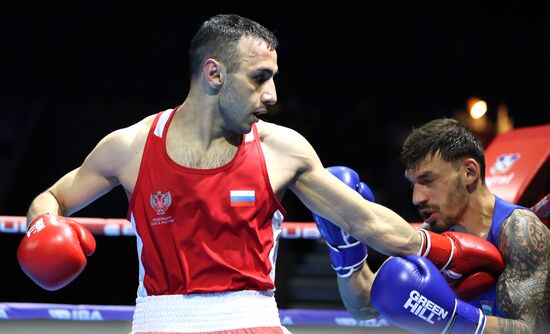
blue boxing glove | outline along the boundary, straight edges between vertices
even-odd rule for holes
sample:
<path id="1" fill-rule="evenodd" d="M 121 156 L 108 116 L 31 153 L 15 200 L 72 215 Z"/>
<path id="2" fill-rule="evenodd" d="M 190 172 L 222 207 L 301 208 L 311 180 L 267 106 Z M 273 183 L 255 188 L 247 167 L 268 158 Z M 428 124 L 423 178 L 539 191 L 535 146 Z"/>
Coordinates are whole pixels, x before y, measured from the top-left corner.
<path id="1" fill-rule="evenodd" d="M 368 255 L 367 246 L 361 243 L 352 237 L 336 225 L 324 218 L 313 213 L 313 218 L 321 235 L 328 245 L 331 264 L 338 276 L 344 277 L 348 277 L 354 272 L 360 269 L 363 265 Z M 360 181 L 359 176 L 355 171 L 347 167 L 341 166 L 334 166 L 326 169 L 347 185 L 357 191 L 367 200 L 374 202 L 374 197 L 372 192 L 366 184 Z"/>
<path id="2" fill-rule="evenodd" d="M 371 289 L 371 303 L 390 323 L 405 329 L 418 333 L 443 333 L 450 334 L 471 333 L 475 334 L 482 333 L 487 319 L 481 310 L 467 303 L 457 299 L 455 295 L 440 272 L 430 260 L 416 255 L 410 255 L 405 258 L 392 258 L 382 265 L 378 272 Z"/>

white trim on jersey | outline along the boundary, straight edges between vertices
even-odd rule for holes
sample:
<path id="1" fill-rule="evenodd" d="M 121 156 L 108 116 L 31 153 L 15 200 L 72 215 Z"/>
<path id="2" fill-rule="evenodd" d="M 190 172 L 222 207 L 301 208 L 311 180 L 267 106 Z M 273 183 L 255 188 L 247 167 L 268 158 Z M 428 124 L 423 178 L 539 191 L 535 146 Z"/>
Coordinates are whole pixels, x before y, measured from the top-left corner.
<path id="1" fill-rule="evenodd" d="M 137 231 L 135 220 L 133 213 L 131 211 L 130 216 L 130 221 L 132 225 L 133 231 L 135 231 L 136 239 L 136 243 L 138 256 L 139 270 L 139 274 L 138 278 L 139 282 L 137 294 L 138 297 L 143 297 L 147 296 L 147 291 L 145 287 L 144 282 L 145 270 L 141 258 L 143 246 L 143 243 Z"/>
<path id="2" fill-rule="evenodd" d="M 154 131 L 154 134 L 158 137 L 162 138 L 165 126 L 171 114 L 174 110 L 175 109 L 168 109 L 164 111 L 163 111 L 158 121 Z"/>
<path id="3" fill-rule="evenodd" d="M 271 268 L 269 276 L 270 276 L 272 282 L 275 284 L 275 271 L 279 242 L 279 237 L 282 230 L 282 225 L 284 218 L 283 214 L 278 210 L 276 210 L 273 215 L 272 220 L 272 228 L 274 245 L 273 246 L 269 253 L 269 257 L 271 264 Z"/>
<path id="4" fill-rule="evenodd" d="M 250 132 L 245 135 L 244 140 L 245 143 L 253 141 L 255 137 L 254 136 L 254 132 L 252 129 Z"/>

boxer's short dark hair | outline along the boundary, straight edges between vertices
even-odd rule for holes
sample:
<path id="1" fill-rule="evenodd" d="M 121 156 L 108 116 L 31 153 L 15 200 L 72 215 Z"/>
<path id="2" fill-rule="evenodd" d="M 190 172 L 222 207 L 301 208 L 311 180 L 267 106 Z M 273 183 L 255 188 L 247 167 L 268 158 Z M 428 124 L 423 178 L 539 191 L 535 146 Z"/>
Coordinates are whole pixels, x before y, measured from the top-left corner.
<path id="1" fill-rule="evenodd" d="M 454 119 L 446 118 L 441 118 L 429 122 L 420 127 L 413 130 L 406 139 L 402 147 L 401 154 L 401 159 L 407 170 L 413 170 L 427 157 L 439 154 L 444 161 L 455 163 L 467 158 L 472 158 L 477 161 L 480 166 L 481 180 L 485 182 L 485 161 L 483 148 L 478 138 L 463 124 Z"/>
<path id="2" fill-rule="evenodd" d="M 278 41 L 274 34 L 266 28 L 255 21 L 233 14 L 220 14 L 213 17 L 204 22 L 198 31 L 192 39 L 189 54 L 191 74 L 194 77 L 200 73 L 204 61 L 209 58 L 213 58 L 223 62 L 227 69 L 228 73 L 233 73 L 238 69 L 240 62 L 240 56 L 238 46 L 239 40 L 243 37 L 249 37 L 264 41 L 272 51 L 278 47 Z"/>

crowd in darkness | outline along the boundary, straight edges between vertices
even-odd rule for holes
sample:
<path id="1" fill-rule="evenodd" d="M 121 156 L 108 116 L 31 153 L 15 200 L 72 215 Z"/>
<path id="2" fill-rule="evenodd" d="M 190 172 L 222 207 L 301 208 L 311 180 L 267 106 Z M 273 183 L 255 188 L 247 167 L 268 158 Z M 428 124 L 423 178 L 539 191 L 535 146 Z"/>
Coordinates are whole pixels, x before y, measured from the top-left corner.
<path id="1" fill-rule="evenodd" d="M 136 2 L 129 6 L 115 1 L 102 3 L 78 1 L 59 6 L 27 2 L 12 4 L 0 13 L 0 144 L 0 215 L 25 215 L 32 198 L 70 169 L 77 167 L 99 140 L 113 130 L 132 124 L 149 115 L 183 102 L 188 90 L 188 47 L 192 35 L 204 19 L 216 13 L 232 12 L 255 19 L 275 32 L 280 42 L 278 51 L 280 72 L 276 78 L 278 102 L 264 119 L 293 128 L 303 134 L 315 147 L 325 166 L 346 165 L 355 169 L 373 190 L 378 201 L 412 221 L 419 220 L 410 201 L 410 193 L 398 158 L 402 141 L 411 128 L 435 117 L 450 117 L 464 109 L 468 98 L 474 96 L 484 98 L 489 104 L 489 118 L 494 121 L 496 105 L 506 104 L 517 127 L 548 123 L 549 98 L 547 92 L 550 60 L 550 22 L 535 11 L 527 12 L 506 7 L 442 13 L 401 10 L 360 12 L 347 8 L 334 8 L 335 3 L 311 2 L 307 10 L 279 9 L 272 13 L 256 8 L 183 2 Z M 0 246 L 5 274 L 1 284 L 12 284 L 12 288 L 1 287 L 0 301 L 48 301 L 107 304 L 133 304 L 137 279 L 137 266 L 134 239 L 98 237 L 98 251 L 80 281 L 55 294 L 41 291 L 26 278 L 16 265 L 15 250 L 21 235 L 0 234 Z M 92 217 L 126 217 L 127 202 L 122 189 L 117 189 L 77 214 Z M 310 213 L 289 193 L 284 202 L 290 221 L 311 221 Z M 113 292 L 102 295 L 83 289 L 109 284 Z M 103 261 L 115 270 L 108 271 Z"/>

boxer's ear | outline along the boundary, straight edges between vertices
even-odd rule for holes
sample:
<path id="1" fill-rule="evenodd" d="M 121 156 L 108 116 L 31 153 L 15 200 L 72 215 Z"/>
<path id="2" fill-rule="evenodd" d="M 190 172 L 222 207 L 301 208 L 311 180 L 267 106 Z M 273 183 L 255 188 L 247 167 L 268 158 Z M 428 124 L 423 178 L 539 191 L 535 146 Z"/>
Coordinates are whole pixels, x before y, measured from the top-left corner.
<path id="1" fill-rule="evenodd" d="M 468 188 L 468 186 L 475 184 L 481 179 L 480 171 L 480 167 L 476 160 L 471 158 L 470 158 L 463 160 L 464 174 L 465 172 L 464 179 L 465 184 Z"/>
<path id="2" fill-rule="evenodd" d="M 221 64 L 214 59 L 210 58 L 205 61 L 203 68 L 203 73 L 205 80 L 207 84 L 211 89 L 218 90 L 221 86 L 223 82 Z"/>

